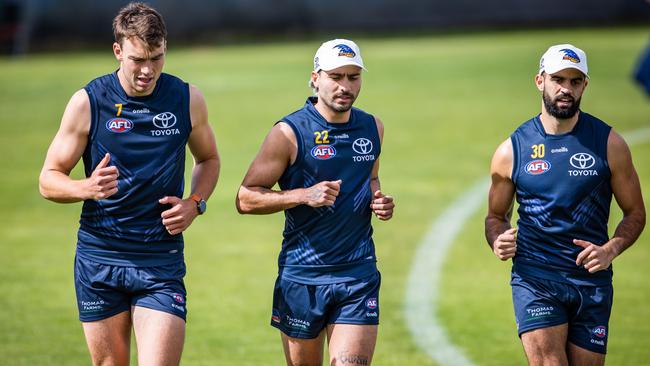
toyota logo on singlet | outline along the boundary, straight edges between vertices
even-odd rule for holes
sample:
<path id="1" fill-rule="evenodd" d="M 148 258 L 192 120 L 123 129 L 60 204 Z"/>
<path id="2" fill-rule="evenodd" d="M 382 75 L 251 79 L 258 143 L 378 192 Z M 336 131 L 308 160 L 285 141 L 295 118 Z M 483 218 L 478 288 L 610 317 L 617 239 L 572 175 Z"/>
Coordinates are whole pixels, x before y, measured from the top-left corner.
<path id="1" fill-rule="evenodd" d="M 175 115 L 173 113 L 169 112 L 165 112 L 155 115 L 152 120 L 154 125 L 159 128 L 161 129 L 165 129 L 173 127 L 176 123 L 177 120 Z"/>
<path id="2" fill-rule="evenodd" d="M 369 139 L 363 138 L 359 138 L 353 141 L 352 148 L 356 153 L 361 154 L 367 154 L 371 152 L 373 148 L 373 144 L 372 143 Z"/>
<path id="3" fill-rule="evenodd" d="M 577 153 L 572 155 L 570 159 L 570 164 L 574 167 L 578 169 L 582 169 L 582 170 L 590 168 L 595 165 L 595 161 L 594 157 L 587 153 Z"/>

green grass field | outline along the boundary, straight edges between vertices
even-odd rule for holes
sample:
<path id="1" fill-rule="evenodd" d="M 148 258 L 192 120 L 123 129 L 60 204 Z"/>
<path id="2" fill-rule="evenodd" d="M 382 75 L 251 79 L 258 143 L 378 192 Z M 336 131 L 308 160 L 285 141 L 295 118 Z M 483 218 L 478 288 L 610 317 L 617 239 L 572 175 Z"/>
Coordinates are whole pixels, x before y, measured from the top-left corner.
<path id="1" fill-rule="evenodd" d="M 650 126 L 650 102 L 630 80 L 631 68 L 648 38 L 649 28 L 502 32 L 392 38 L 358 39 L 368 71 L 357 106 L 380 116 L 386 125 L 381 172 L 383 190 L 397 197 L 396 215 L 391 222 L 375 222 L 375 239 L 382 278 L 380 331 L 374 365 L 434 365 L 427 355 L 418 349 L 407 329 L 404 313 L 405 285 L 415 249 L 432 221 L 475 182 L 487 177 L 492 152 L 516 126 L 540 111 L 540 97 L 532 82 L 540 56 L 550 44 L 570 42 L 588 51 L 591 80 L 581 107 L 624 132 Z M 312 54 L 321 42 L 310 42 L 182 49 L 171 43 L 165 70 L 198 86 L 205 93 L 223 161 L 221 178 L 206 215 L 198 219 L 185 235 L 189 316 L 183 363 L 187 365 L 280 365 L 284 363 L 278 332 L 269 325 L 272 289 L 276 272 L 276 257 L 280 247 L 283 216 L 238 216 L 233 199 L 243 176 L 267 131 L 278 118 L 301 107 L 309 92 L 307 86 Z M 86 365 L 90 363 L 76 310 L 72 273 L 80 204 L 60 205 L 47 202 L 38 195 L 37 178 L 48 146 L 57 129 L 63 109 L 72 93 L 94 77 L 113 71 L 116 66 L 108 43 L 105 52 L 48 54 L 16 59 L 0 59 L 0 127 L 0 210 L 2 217 L 0 229 L 0 365 Z M 510 265 L 496 260 L 483 239 L 485 203 L 457 237 L 443 268 L 438 315 L 452 340 L 478 365 L 522 365 L 525 361 L 516 333 L 508 283 Z M 650 230 L 646 230 L 636 245 L 615 261 L 615 302 L 611 321 L 608 365 L 643 365 L 650 361 L 650 350 L 645 344 L 650 337 L 650 269 Z M 650 141 L 631 146 L 646 197 L 650 197 Z M 614 203 L 611 232 L 621 214 Z"/>

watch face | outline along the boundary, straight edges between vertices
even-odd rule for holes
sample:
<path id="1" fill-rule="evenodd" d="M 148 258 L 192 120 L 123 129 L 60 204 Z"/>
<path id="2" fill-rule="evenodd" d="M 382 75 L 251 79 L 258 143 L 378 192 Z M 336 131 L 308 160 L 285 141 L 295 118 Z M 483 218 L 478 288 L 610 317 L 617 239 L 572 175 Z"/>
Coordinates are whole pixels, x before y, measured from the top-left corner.
<path id="1" fill-rule="evenodd" d="M 199 214 L 203 214 L 206 210 L 207 209 L 207 205 L 205 200 L 200 200 L 202 201 L 197 202 L 197 209 L 198 207 Z"/>

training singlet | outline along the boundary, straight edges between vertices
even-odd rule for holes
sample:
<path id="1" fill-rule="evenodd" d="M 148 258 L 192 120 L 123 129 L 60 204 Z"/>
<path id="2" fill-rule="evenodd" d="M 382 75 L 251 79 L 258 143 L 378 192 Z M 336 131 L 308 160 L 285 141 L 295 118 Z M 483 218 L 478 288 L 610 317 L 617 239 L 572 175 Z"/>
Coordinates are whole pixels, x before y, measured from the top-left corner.
<path id="1" fill-rule="evenodd" d="M 552 135 L 546 133 L 538 116 L 524 123 L 511 136 L 514 155 L 512 179 L 515 184 L 519 218 L 518 223 L 517 251 L 513 261 L 513 271 L 519 274 L 582 285 L 605 285 L 611 283 L 612 268 L 591 274 L 582 266 L 575 265 L 576 258 L 583 248 L 573 243 L 573 239 L 582 239 L 601 246 L 608 241 L 608 222 L 612 192 L 610 180 L 611 174 L 607 160 L 607 142 L 611 127 L 587 113 L 580 112 L 578 121 L 572 131 L 564 134 Z"/>
<path id="2" fill-rule="evenodd" d="M 162 224 L 161 213 L 172 206 L 159 204 L 158 200 L 166 196 L 182 197 L 184 188 L 184 172 L 186 144 L 191 130 L 188 84 L 173 76 L 162 73 L 151 95 L 140 97 L 129 97 L 119 83 L 117 72 L 92 80 L 85 88 L 91 104 L 91 123 L 88 141 L 83 157 L 86 177 L 90 176 L 106 153 L 110 154 L 110 165 L 116 166 L 119 172 L 117 193 L 106 199 L 84 201 L 78 234 L 77 256 L 105 264 L 142 267 L 176 263 L 183 260 L 183 234 L 171 236 Z"/>
<path id="3" fill-rule="evenodd" d="M 356 108 L 352 108 L 349 121 L 345 123 L 328 123 L 313 105 L 317 99 L 310 97 L 303 108 L 281 119 L 292 128 L 297 140 L 297 157 L 295 162 L 287 169 L 279 180 L 279 185 L 282 190 L 310 187 L 320 182 L 342 180 L 339 194 L 333 206 L 313 208 L 307 205 L 300 205 L 285 211 L 284 238 L 279 258 L 280 275 L 287 279 L 304 284 L 324 284 L 351 281 L 371 275 L 377 271 L 374 245 L 372 235 L 370 202 L 373 193 L 370 188 L 370 180 L 373 167 L 380 154 L 380 141 L 374 117 Z"/>

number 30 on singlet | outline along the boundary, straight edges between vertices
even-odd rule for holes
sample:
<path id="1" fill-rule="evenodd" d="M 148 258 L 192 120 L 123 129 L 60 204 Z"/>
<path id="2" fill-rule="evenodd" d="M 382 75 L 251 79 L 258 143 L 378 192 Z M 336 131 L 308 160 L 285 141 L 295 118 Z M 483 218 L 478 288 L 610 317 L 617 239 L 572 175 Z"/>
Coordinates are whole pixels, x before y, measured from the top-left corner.
<path id="1" fill-rule="evenodd" d="M 531 158 L 535 159 L 536 158 L 543 158 L 545 154 L 545 148 L 544 144 L 538 144 L 536 145 L 532 145 L 531 147 L 533 151 L 532 155 L 531 153 Z"/>

